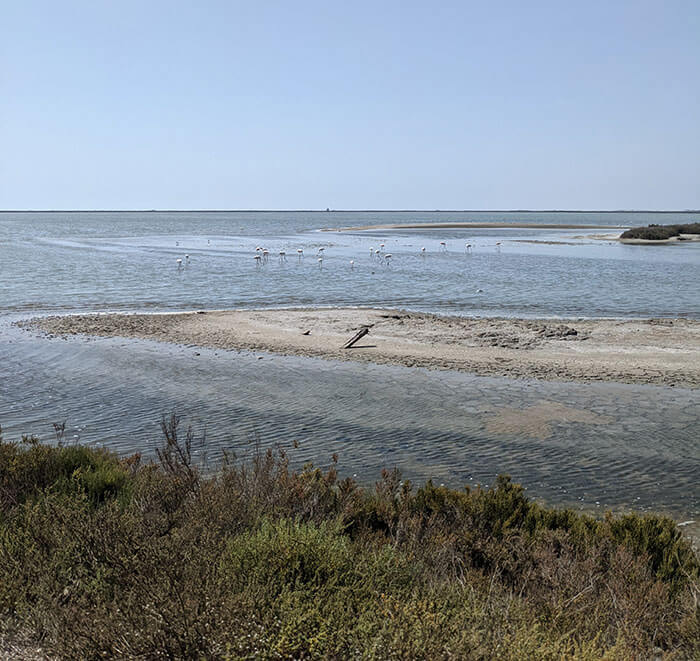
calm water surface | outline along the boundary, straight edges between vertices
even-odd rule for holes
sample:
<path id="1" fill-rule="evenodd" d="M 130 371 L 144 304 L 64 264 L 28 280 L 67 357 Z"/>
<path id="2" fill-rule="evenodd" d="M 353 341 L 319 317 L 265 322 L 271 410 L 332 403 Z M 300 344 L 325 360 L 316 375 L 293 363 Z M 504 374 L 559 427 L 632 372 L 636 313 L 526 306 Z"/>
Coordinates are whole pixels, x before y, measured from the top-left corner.
<path id="1" fill-rule="evenodd" d="M 693 215 L 512 213 L 265 213 L 112 213 L 0 214 L 0 263 L 4 282 L 0 292 L 0 310 L 164 309 L 290 305 L 379 305 L 464 314 L 535 316 L 683 316 L 700 319 L 700 245 L 632 246 L 581 238 L 597 232 L 590 230 L 455 229 L 337 233 L 318 232 L 319 228 L 400 222 L 471 221 L 586 224 L 617 227 L 652 223 L 691 222 Z M 272 258 L 265 268 L 256 269 L 253 258 L 256 245 L 269 248 Z M 390 268 L 368 255 L 382 243 L 393 256 Z M 190 267 L 177 270 L 176 261 L 190 254 Z M 325 247 L 323 268 L 319 270 L 315 252 Z M 287 251 L 287 262 L 281 264 L 277 256 L 280 249 Z M 299 263 L 296 249 L 304 248 L 305 258 Z M 465 253 L 465 243 L 474 244 L 470 254 Z M 447 252 L 440 251 L 440 241 L 447 242 Z M 560 241 L 556 244 L 522 242 L 533 241 Z"/>
<path id="2" fill-rule="evenodd" d="M 213 459 L 223 447 L 245 455 L 253 437 L 265 443 L 300 441 L 296 459 L 324 464 L 337 451 L 346 471 L 372 480 L 382 466 L 399 466 L 406 476 L 420 480 L 430 477 L 449 484 L 490 483 L 498 472 L 508 472 L 548 502 L 598 508 L 663 510 L 681 519 L 700 518 L 698 419 L 700 411 L 699 391 L 613 384 L 569 384 L 487 378 L 441 372 L 208 350 L 115 339 L 47 340 L 10 326 L 11 320 L 55 311 L 148 310 L 309 305 L 373 305 L 469 315 L 594 317 L 681 316 L 700 319 L 700 245 L 636 247 L 585 238 L 592 234 L 616 233 L 615 227 L 696 220 L 688 216 L 635 214 L 223 213 L 120 213 L 0 214 L 0 422 L 9 438 L 27 432 L 50 438 L 52 422 L 66 420 L 69 438 L 104 443 L 121 451 L 153 450 L 161 414 L 176 410 L 201 433 L 206 428 L 208 453 Z M 607 225 L 611 230 L 464 229 L 326 233 L 320 227 L 449 220 Z M 499 426 L 498 421 L 516 415 L 529 420 L 537 410 L 535 425 L 517 431 Z M 271 259 L 259 268 L 253 260 L 256 245 L 270 249 Z M 393 256 L 390 265 L 369 255 L 381 242 Z M 315 257 L 319 246 L 326 248 L 322 268 Z M 176 261 L 190 254 L 189 266 L 178 268 Z M 287 262 L 277 259 L 281 248 L 287 252 Z M 583 421 L 567 422 L 566 411 Z"/>

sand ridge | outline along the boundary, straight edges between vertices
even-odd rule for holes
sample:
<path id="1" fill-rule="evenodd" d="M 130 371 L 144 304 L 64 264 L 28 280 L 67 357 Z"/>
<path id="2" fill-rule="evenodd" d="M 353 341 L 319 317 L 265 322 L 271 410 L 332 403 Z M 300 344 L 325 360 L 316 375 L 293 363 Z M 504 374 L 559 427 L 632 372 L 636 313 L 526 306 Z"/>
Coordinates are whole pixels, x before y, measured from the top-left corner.
<path id="1" fill-rule="evenodd" d="M 606 225 L 558 223 L 554 224 L 542 223 L 515 222 L 511 223 L 485 221 L 454 221 L 448 222 L 402 223 L 381 224 L 358 226 L 352 226 L 336 228 L 324 228 L 324 231 L 337 231 L 341 232 L 350 231 L 385 230 L 420 229 L 530 229 L 555 230 L 584 229 L 604 230 L 616 229 L 625 230 L 623 226 L 618 227 Z"/>
<path id="2" fill-rule="evenodd" d="M 131 337 L 220 349 L 260 351 L 282 354 L 440 369 L 454 369 L 479 375 L 581 382 L 605 381 L 700 388 L 700 321 L 681 319 L 614 320 L 608 319 L 569 320 L 453 317 L 393 310 L 353 308 L 327 309 L 287 309 L 204 311 L 168 314 L 91 314 L 39 318 L 19 324 L 39 329 L 49 335 L 85 335 Z M 340 348 L 362 326 L 369 326 L 370 332 L 351 349 Z"/>

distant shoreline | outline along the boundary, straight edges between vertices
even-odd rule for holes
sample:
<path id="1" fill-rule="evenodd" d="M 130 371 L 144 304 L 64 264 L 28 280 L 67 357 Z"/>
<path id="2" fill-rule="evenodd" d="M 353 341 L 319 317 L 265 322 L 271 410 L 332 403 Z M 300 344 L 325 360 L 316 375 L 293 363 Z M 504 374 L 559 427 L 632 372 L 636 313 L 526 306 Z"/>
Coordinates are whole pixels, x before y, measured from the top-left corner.
<path id="1" fill-rule="evenodd" d="M 565 209 L 437 209 L 333 209 L 329 210 L 321 209 L 6 209 L 0 210 L 0 214 L 8 213 L 319 213 L 323 214 L 330 213 L 424 213 L 428 214 L 457 213 L 565 213 L 634 214 L 638 213 L 661 214 L 700 214 L 700 210 L 662 210 L 632 209 L 607 210 Z"/>
<path id="2" fill-rule="evenodd" d="M 413 229 L 453 229 L 522 229 L 567 230 L 577 229 L 596 230 L 603 230 L 626 229 L 622 226 L 610 226 L 566 224 L 516 223 L 463 221 L 453 221 L 455 222 L 397 223 L 360 226 L 352 226 L 336 228 L 324 228 L 323 231 L 336 232 L 351 231 Z"/>

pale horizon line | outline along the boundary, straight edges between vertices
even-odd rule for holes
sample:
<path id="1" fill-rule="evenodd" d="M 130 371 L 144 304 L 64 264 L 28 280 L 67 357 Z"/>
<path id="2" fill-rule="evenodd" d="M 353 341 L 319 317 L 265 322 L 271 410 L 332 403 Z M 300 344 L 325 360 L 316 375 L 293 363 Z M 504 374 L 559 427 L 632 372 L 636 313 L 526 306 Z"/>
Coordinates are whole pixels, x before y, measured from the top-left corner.
<path id="1" fill-rule="evenodd" d="M 194 208 L 170 209 L 96 209 L 0 209 L 0 213 L 190 213 L 194 212 L 199 213 L 356 213 L 361 212 L 384 213 L 648 213 L 671 214 L 695 214 L 700 213 L 700 209 L 527 209 L 523 208 L 505 209 L 378 209 L 365 208 L 345 209 L 251 209 L 198 209 Z"/>

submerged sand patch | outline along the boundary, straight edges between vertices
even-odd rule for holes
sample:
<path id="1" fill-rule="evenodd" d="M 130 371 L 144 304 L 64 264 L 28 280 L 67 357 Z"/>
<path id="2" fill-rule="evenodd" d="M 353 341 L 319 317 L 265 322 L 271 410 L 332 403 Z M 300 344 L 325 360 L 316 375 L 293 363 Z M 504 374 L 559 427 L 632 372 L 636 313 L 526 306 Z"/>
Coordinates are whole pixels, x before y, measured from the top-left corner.
<path id="1" fill-rule="evenodd" d="M 610 424 L 614 420 L 608 416 L 600 415 L 584 409 L 570 407 L 557 402 L 543 400 L 533 406 L 525 409 L 507 408 L 501 409 L 494 415 L 484 419 L 484 423 L 488 432 L 496 434 L 511 435 L 524 435 L 543 440 L 549 438 L 553 435 L 553 423 L 570 423 L 574 422 L 590 424 Z"/>

